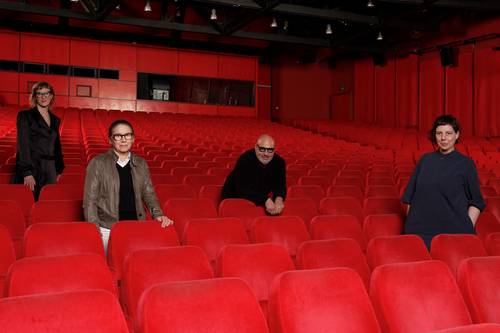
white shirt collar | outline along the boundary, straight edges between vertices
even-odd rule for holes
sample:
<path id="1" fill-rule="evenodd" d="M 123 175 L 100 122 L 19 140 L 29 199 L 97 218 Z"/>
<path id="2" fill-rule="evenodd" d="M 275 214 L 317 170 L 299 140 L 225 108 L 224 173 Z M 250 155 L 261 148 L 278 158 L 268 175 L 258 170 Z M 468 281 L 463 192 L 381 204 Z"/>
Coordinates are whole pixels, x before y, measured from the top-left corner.
<path id="1" fill-rule="evenodd" d="M 126 159 L 121 161 L 121 160 L 118 159 L 116 163 L 123 168 L 124 167 L 129 163 L 131 154 L 132 153 L 128 152 L 128 155 Z"/>

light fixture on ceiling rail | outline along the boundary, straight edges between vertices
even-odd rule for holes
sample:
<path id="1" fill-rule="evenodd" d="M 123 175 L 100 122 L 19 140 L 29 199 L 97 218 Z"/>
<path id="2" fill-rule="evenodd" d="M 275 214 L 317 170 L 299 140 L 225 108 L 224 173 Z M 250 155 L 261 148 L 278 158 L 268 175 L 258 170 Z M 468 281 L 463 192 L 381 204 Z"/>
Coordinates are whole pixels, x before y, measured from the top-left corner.
<path id="1" fill-rule="evenodd" d="M 327 24 L 326 27 L 326 31 L 324 32 L 328 35 L 331 35 L 333 32 L 331 26 L 331 24 Z"/>
<path id="2" fill-rule="evenodd" d="M 144 12 L 152 12 L 152 8 L 150 2 L 150 0 L 146 0 L 146 3 L 144 7 Z"/>
<path id="3" fill-rule="evenodd" d="M 210 21 L 211 20 L 217 20 L 217 16 L 216 9 L 212 8 L 214 9 L 211 9 Z"/>
<path id="4" fill-rule="evenodd" d="M 71 0 L 71 2 L 76 3 L 80 0 Z"/>
<path id="5" fill-rule="evenodd" d="M 273 18 L 271 23 L 270 26 L 270 27 L 275 28 L 278 26 L 276 18 Z"/>
<path id="6" fill-rule="evenodd" d="M 379 41 L 383 40 L 383 36 L 381 31 L 379 31 L 377 36 L 377 40 Z"/>
<path id="7" fill-rule="evenodd" d="M 115 6 L 115 10 L 120 10 L 121 8 L 119 3 Z"/>
<path id="8" fill-rule="evenodd" d="M 368 0 L 367 5 L 365 5 L 369 8 L 371 8 L 375 7 L 375 5 L 373 1 L 372 0 Z"/>

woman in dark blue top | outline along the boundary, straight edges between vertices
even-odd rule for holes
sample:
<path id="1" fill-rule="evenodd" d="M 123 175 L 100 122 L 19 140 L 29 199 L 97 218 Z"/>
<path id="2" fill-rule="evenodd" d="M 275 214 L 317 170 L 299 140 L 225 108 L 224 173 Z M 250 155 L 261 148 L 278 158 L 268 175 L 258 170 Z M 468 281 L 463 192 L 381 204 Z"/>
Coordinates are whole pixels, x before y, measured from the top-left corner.
<path id="1" fill-rule="evenodd" d="M 430 139 L 437 148 L 435 152 L 424 154 L 418 163 L 410 179 L 402 199 L 403 203 L 409 204 L 408 214 L 405 224 L 405 234 L 416 234 L 420 236 L 429 248 L 433 237 L 438 234 L 447 233 L 474 233 L 474 226 L 480 213 L 486 206 L 480 190 L 476 168 L 473 161 L 454 149 L 460 134 L 460 129 L 457 121 L 452 115 L 445 115 L 437 118 L 430 133 Z"/>

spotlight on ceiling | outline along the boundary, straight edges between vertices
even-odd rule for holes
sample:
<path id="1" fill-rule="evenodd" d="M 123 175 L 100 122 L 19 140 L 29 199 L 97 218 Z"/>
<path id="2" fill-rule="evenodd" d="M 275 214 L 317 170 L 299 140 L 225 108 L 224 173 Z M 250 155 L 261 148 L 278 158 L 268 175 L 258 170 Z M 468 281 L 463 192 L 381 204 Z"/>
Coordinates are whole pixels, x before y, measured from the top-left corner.
<path id="1" fill-rule="evenodd" d="M 379 41 L 383 40 L 383 36 L 381 31 L 379 31 L 377 36 L 377 40 Z"/>
<path id="2" fill-rule="evenodd" d="M 71 2 L 76 3 L 80 0 L 71 0 Z"/>
<path id="3" fill-rule="evenodd" d="M 149 0 L 147 0 L 145 5 L 144 7 L 144 11 L 147 12 L 152 12 L 152 8 Z"/>
<path id="4" fill-rule="evenodd" d="M 115 6 L 115 10 L 120 10 L 121 8 L 119 3 Z"/>
<path id="5" fill-rule="evenodd" d="M 275 28 L 278 26 L 276 18 L 273 18 L 271 23 L 270 26 L 270 27 Z"/>
<path id="6" fill-rule="evenodd" d="M 210 21 L 211 20 L 217 20 L 217 16 L 216 9 L 211 9 Z"/>
<path id="7" fill-rule="evenodd" d="M 368 0 L 367 5 L 368 8 L 372 8 L 375 7 L 375 6 L 372 0 Z"/>
<path id="8" fill-rule="evenodd" d="M 331 35 L 333 32 L 331 26 L 331 24 L 327 24 L 326 27 L 326 31 L 324 32 L 328 35 Z"/>

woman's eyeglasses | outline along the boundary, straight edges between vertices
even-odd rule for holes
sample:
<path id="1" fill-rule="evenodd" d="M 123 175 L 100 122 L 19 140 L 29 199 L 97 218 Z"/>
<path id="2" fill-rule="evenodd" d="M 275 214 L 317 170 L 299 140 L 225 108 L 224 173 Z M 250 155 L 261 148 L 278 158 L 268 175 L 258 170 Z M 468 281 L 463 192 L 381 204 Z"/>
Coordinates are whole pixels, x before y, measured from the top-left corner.
<path id="1" fill-rule="evenodd" d="M 46 98 L 52 95 L 52 93 L 50 92 L 36 92 L 36 97 L 41 97 Z"/>
<path id="2" fill-rule="evenodd" d="M 131 140 L 134 136 L 134 134 L 132 133 L 126 133 L 124 134 L 114 134 L 111 136 L 114 141 L 129 140 Z"/>
<path id="3" fill-rule="evenodd" d="M 265 152 L 270 153 L 274 153 L 275 149 L 276 148 L 270 147 L 264 147 L 257 145 L 257 147 L 258 151 L 263 153 Z"/>

